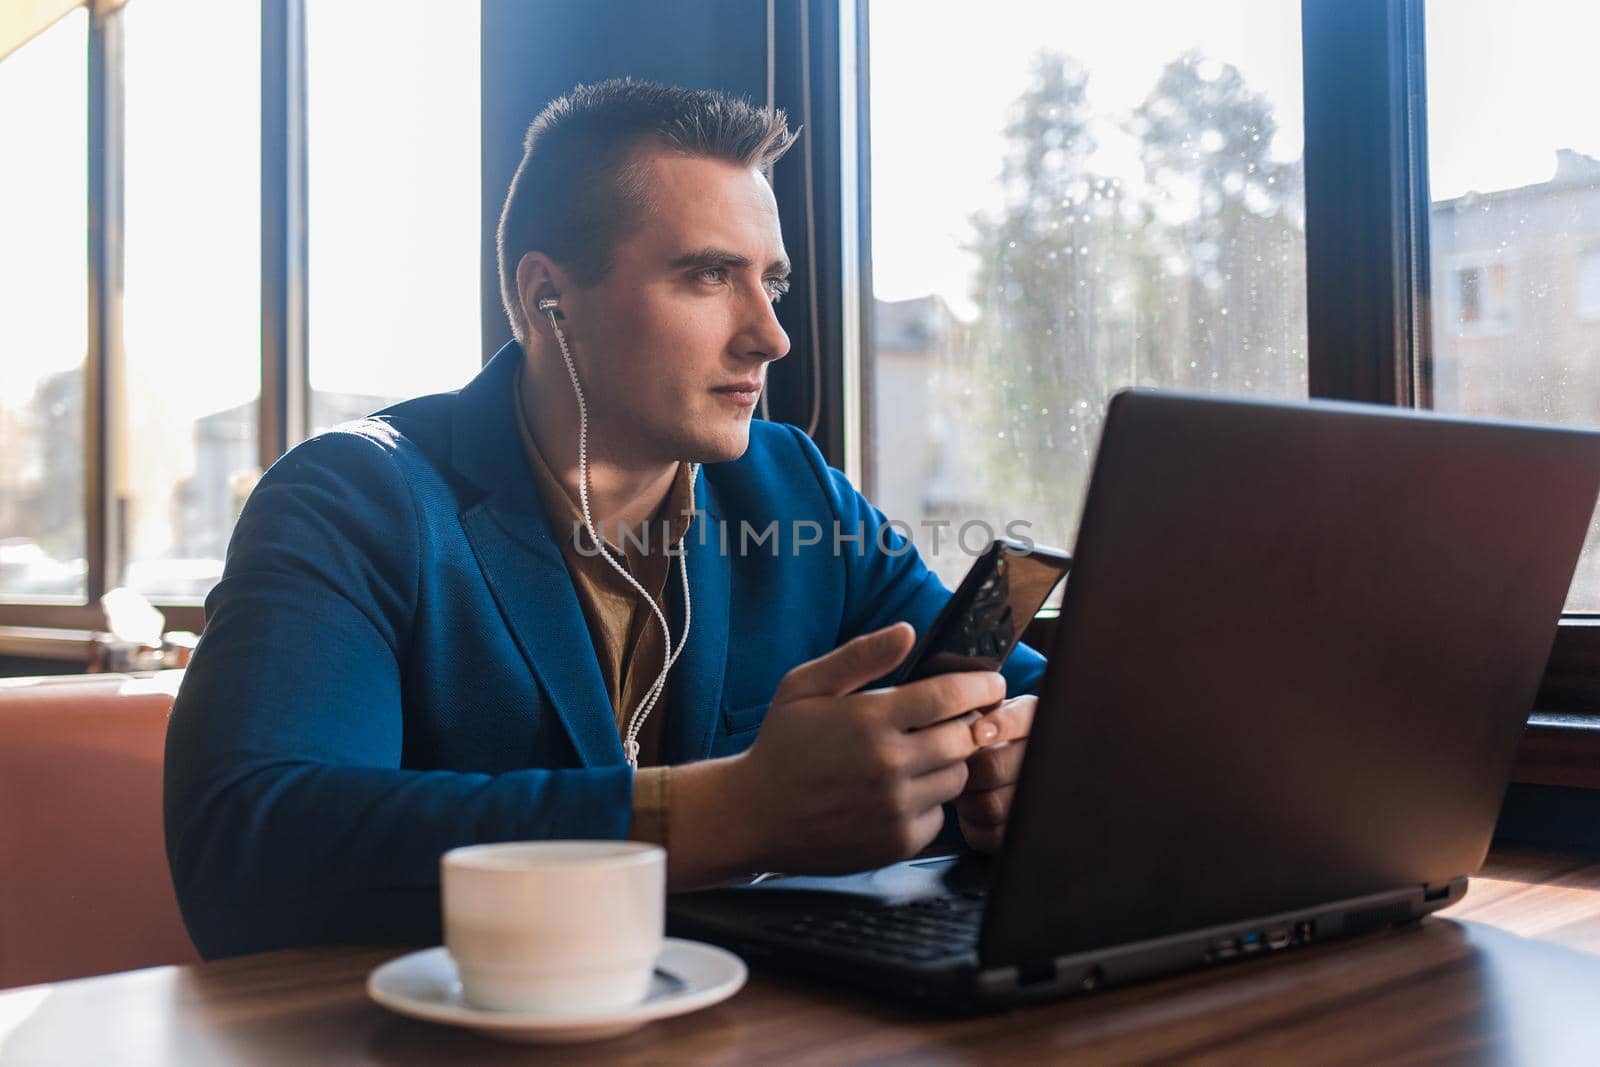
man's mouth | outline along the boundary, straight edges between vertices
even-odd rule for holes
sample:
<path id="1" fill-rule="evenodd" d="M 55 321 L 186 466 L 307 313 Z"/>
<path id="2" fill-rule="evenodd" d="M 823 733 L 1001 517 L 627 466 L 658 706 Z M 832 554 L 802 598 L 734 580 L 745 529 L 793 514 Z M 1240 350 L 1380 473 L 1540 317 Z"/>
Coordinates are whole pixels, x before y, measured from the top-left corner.
<path id="1" fill-rule="evenodd" d="M 714 388 L 712 392 L 736 404 L 746 406 L 752 406 L 758 402 L 762 385 L 758 382 L 742 382 Z"/>

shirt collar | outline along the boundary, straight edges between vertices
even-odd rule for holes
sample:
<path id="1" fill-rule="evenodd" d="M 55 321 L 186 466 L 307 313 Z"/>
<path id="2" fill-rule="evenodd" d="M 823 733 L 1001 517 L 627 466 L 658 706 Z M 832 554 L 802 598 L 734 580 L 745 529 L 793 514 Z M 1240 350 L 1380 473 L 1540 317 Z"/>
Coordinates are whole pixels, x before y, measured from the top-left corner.
<path id="1" fill-rule="evenodd" d="M 582 512 L 548 465 L 533 436 L 522 401 L 523 368 L 518 368 L 515 384 L 515 406 L 518 428 L 539 498 L 547 513 L 557 520 L 563 537 L 574 536 L 583 525 Z M 650 536 L 648 543 L 654 552 L 661 543 L 655 535 L 663 519 L 668 520 L 668 536 L 666 544 L 675 544 L 691 528 L 695 506 L 689 464 L 679 461 L 667 496 L 650 521 Z M 603 539 L 613 555 L 620 556 L 624 553 L 616 545 L 616 530 L 602 530 Z"/>

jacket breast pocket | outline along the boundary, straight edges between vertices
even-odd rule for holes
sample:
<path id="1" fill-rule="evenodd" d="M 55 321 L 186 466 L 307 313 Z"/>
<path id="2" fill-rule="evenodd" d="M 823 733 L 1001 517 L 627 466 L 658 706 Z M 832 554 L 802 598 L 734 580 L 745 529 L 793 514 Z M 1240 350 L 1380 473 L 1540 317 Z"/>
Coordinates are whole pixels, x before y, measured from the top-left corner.
<path id="1" fill-rule="evenodd" d="M 727 735 L 735 735 L 756 730 L 761 724 L 770 705 L 770 701 L 761 703 L 732 708 L 724 706 L 723 710 L 724 730 Z"/>

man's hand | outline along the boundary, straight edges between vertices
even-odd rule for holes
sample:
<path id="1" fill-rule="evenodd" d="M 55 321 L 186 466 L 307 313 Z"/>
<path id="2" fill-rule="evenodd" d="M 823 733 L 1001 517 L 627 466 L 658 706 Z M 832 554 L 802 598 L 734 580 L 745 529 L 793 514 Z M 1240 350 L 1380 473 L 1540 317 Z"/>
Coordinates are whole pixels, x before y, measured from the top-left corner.
<path id="1" fill-rule="evenodd" d="M 996 852 L 1001 844 L 1015 791 L 1015 787 L 1037 702 L 1036 695 L 1024 695 L 1007 700 L 972 723 L 971 728 L 975 743 L 984 746 L 967 761 L 968 772 L 967 785 L 955 804 L 960 829 L 968 845 L 979 852 Z"/>
<path id="2" fill-rule="evenodd" d="M 797 873 L 837 873 L 865 869 L 908 858 L 930 843 L 943 825 L 942 805 L 960 795 L 968 780 L 968 761 L 978 749 L 969 720 L 959 719 L 964 713 L 993 706 L 1004 697 L 1005 680 L 996 672 L 962 672 L 929 677 L 903 686 L 857 693 L 856 689 L 898 666 L 915 643 L 912 626 L 902 623 L 854 639 L 829 654 L 795 668 L 783 678 L 752 748 L 733 760 L 735 807 L 723 814 L 730 833 L 754 832 L 743 842 L 759 867 Z"/>

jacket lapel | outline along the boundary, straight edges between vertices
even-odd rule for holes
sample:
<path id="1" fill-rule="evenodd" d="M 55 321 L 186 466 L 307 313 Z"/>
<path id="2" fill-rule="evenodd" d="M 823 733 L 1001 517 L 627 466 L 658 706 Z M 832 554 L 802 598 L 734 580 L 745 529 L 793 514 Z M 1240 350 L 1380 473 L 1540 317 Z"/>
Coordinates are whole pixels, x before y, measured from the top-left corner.
<path id="1" fill-rule="evenodd" d="M 586 623 L 559 549 L 539 516 L 526 526 L 488 502 L 462 513 L 461 521 L 486 579 L 526 661 L 545 690 L 584 767 L 624 762 L 622 747 Z"/>
<path id="2" fill-rule="evenodd" d="M 515 341 L 502 348 L 458 397 L 452 444 L 452 464 L 487 495 L 459 516 L 481 569 L 528 665 L 546 692 L 584 766 L 623 763 L 622 747 L 585 620 L 549 519 L 541 508 L 522 449 L 513 406 L 515 374 L 524 355 Z"/>

